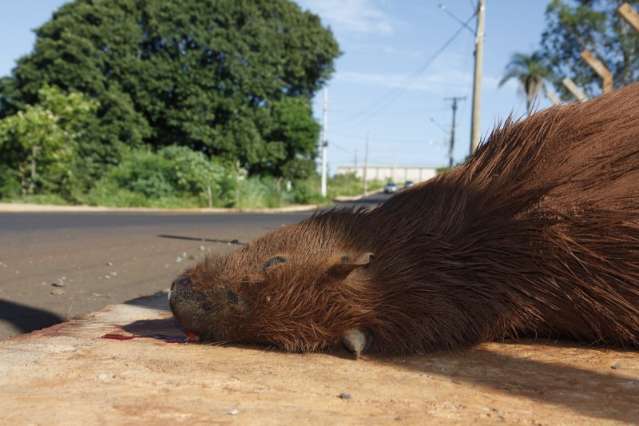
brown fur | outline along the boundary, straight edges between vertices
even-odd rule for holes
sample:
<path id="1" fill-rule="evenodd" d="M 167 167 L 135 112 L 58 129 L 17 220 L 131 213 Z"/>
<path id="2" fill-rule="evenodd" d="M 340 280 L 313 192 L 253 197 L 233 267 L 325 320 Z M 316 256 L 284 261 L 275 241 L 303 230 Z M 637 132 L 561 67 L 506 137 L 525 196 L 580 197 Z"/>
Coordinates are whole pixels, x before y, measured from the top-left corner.
<path id="1" fill-rule="evenodd" d="M 170 302 L 178 320 L 205 338 L 224 341 L 262 342 L 293 351 L 314 351 L 335 345 L 347 329 L 359 328 L 372 334 L 372 350 L 391 352 L 418 352 L 466 346 L 489 340 L 526 336 L 566 337 L 588 342 L 639 347 L 639 85 L 635 85 L 587 103 L 550 108 L 518 123 L 509 120 L 492 134 L 475 155 L 464 165 L 395 196 L 374 211 L 329 211 L 271 233 L 224 258 L 210 258 L 185 273 L 188 280 L 187 292 L 174 291 Z M 375 254 L 370 264 L 355 261 L 367 251 Z M 265 262 L 276 256 L 288 260 L 263 269 Z"/>

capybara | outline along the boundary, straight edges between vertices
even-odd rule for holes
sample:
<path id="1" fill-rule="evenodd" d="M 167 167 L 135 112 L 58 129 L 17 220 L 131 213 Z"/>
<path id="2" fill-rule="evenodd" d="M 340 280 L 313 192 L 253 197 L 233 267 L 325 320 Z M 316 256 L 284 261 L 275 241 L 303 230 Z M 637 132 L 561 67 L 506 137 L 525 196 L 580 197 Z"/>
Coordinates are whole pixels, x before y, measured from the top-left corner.
<path id="1" fill-rule="evenodd" d="M 587 343 L 639 347 L 639 85 L 634 85 L 585 103 L 553 107 L 518 122 L 508 120 L 491 134 L 465 164 L 394 196 L 373 210 L 332 210 L 321 212 L 298 224 L 284 227 L 252 242 L 227 256 L 210 256 L 175 280 L 170 297 L 172 312 L 185 330 L 205 340 L 267 344 L 289 351 L 318 351 L 343 343 L 353 352 L 415 353 L 464 347 L 486 341 L 522 337 L 565 338 Z"/>

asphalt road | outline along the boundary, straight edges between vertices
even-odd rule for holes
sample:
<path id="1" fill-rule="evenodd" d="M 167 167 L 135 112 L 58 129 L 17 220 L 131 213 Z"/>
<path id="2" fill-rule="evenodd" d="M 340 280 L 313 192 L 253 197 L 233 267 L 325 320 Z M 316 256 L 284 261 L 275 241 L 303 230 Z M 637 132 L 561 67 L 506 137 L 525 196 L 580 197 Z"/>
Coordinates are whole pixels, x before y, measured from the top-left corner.
<path id="1" fill-rule="evenodd" d="M 0 339 L 41 328 L 99 309 L 109 304 L 120 303 L 166 289 L 179 273 L 209 252 L 226 252 L 234 249 L 233 240 L 248 241 L 286 224 L 298 222 L 312 213 L 253 214 L 242 213 L 222 214 L 44 213 L 0 213 Z M 374 206 L 388 197 L 377 195 L 356 204 Z"/>

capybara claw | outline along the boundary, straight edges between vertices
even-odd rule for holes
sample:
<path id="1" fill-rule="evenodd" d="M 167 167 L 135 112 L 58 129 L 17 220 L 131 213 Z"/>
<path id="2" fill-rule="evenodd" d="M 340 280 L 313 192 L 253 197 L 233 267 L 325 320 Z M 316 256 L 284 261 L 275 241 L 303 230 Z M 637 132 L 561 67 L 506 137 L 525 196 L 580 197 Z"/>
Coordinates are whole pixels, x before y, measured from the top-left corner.
<path id="1" fill-rule="evenodd" d="M 346 349 L 354 355 L 356 359 L 359 359 L 363 351 L 368 347 L 370 339 L 367 334 L 359 329 L 348 329 L 342 337 L 342 342 Z"/>

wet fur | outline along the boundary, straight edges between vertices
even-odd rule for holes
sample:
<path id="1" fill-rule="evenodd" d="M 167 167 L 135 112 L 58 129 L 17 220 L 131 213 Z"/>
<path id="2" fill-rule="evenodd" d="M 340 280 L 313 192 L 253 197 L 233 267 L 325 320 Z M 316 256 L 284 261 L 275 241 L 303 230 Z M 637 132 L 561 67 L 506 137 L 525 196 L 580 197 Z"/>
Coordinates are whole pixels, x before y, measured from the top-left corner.
<path id="1" fill-rule="evenodd" d="M 203 334 L 214 340 L 269 343 L 290 351 L 315 351 L 336 345 L 346 330 L 357 328 L 371 332 L 373 351 L 412 353 L 468 346 L 484 341 L 522 336 L 565 337 L 589 343 L 639 347 L 639 85 L 635 85 L 587 103 L 550 108 L 518 123 L 509 121 L 493 132 L 475 155 L 462 166 L 403 192 L 372 211 L 327 211 L 297 224 L 280 229 L 223 258 L 209 258 L 186 273 L 197 293 L 204 295 L 210 309 Z M 365 251 L 376 255 L 368 265 L 348 266 Z M 262 265 L 276 255 L 288 260 L 264 271 Z M 240 303 L 230 305 L 222 296 L 229 290 L 238 296 Z M 183 309 L 182 317 L 203 315 L 207 307 L 200 307 L 198 313 Z"/>

